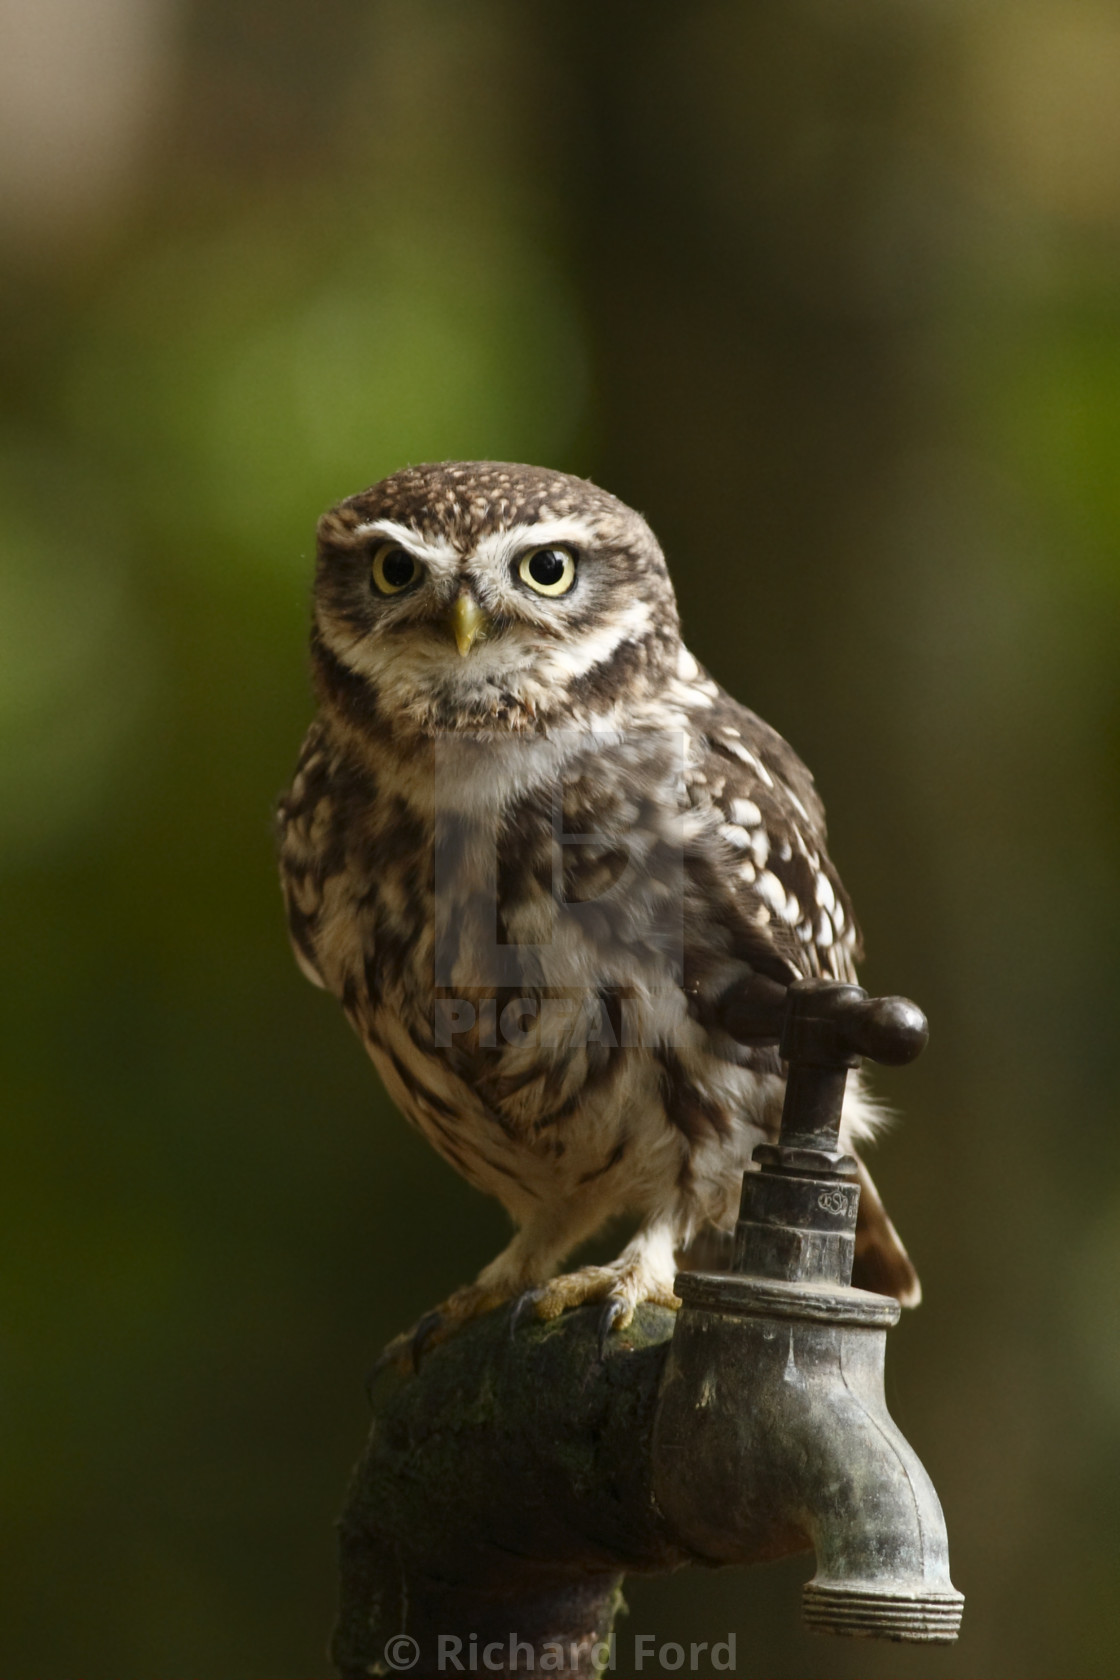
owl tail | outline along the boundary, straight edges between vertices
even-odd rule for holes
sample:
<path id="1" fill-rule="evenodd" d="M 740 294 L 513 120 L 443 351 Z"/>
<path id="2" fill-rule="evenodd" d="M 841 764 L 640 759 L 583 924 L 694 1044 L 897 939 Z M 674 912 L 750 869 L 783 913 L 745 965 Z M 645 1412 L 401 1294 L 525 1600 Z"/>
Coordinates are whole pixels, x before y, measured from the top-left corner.
<path id="1" fill-rule="evenodd" d="M 861 1190 L 855 1237 L 855 1258 L 852 1282 L 856 1287 L 895 1297 L 903 1306 L 914 1307 L 920 1303 L 922 1294 L 920 1282 L 913 1265 L 884 1206 L 869 1172 L 857 1154 L 856 1159 Z"/>

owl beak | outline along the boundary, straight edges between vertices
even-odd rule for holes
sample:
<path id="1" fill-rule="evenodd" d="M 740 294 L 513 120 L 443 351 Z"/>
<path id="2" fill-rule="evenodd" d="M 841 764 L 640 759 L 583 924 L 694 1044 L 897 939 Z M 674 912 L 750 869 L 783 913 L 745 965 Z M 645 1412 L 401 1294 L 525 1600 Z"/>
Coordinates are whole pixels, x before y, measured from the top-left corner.
<path id="1" fill-rule="evenodd" d="M 464 593 L 456 598 L 449 615 L 451 627 L 460 656 L 466 657 L 477 638 L 485 631 L 490 621 L 472 596 Z"/>

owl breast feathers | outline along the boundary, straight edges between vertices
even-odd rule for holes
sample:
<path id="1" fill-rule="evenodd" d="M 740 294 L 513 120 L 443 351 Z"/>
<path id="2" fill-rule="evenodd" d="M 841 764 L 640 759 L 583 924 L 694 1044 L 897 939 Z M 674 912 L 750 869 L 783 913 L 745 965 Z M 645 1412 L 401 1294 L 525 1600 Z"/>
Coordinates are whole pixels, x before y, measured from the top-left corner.
<path id="1" fill-rule="evenodd" d="M 586 1300 L 602 1300 L 607 1324 L 625 1324 L 640 1300 L 676 1304 L 672 1278 L 690 1249 L 730 1229 L 754 1146 L 777 1133 L 785 1079 L 776 1050 L 741 1047 L 719 1027 L 715 1006 L 729 985 L 752 971 L 783 983 L 812 974 L 851 981 L 860 940 L 848 897 L 827 854 L 823 809 L 808 771 L 780 735 L 718 687 L 683 645 L 671 582 L 657 541 L 641 516 L 585 480 L 541 469 L 492 462 L 412 467 L 337 505 L 320 522 L 311 650 L 319 708 L 279 815 L 281 873 L 295 954 L 307 976 L 337 996 L 399 1108 L 466 1180 L 502 1200 L 517 1229 L 505 1251 L 425 1322 L 437 1337 L 504 1300 L 523 1296 L 545 1318 Z M 913 1269 L 863 1167 L 856 1280 L 914 1303 L 920 1293 Z M 556 1275 L 570 1251 L 619 1213 L 637 1219 L 637 1233 L 612 1264 Z M 853 1080 L 840 1137 L 848 1147 L 871 1132 L 875 1111 Z"/>

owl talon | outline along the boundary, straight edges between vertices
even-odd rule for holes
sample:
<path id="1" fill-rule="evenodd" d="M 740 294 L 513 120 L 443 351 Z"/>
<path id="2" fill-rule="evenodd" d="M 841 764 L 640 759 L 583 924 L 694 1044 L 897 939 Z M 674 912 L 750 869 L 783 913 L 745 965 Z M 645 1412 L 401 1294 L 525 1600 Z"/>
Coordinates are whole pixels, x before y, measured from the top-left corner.
<path id="1" fill-rule="evenodd" d="M 418 1372 L 422 1357 L 446 1322 L 443 1312 L 438 1308 L 427 1313 L 419 1320 L 411 1333 L 409 1350 L 412 1372 Z"/>
<path id="2" fill-rule="evenodd" d="M 378 1380 L 386 1370 L 393 1368 L 401 1375 L 406 1376 L 414 1374 L 418 1367 L 413 1344 L 421 1325 L 417 1325 L 412 1331 L 396 1336 L 384 1348 L 366 1374 L 364 1386 L 367 1399 L 373 1405 L 373 1391 Z"/>
<path id="3" fill-rule="evenodd" d="M 387 1369 L 395 1368 L 399 1374 L 406 1376 L 415 1374 L 419 1367 L 419 1358 L 427 1346 L 435 1327 L 428 1322 L 439 1315 L 432 1313 L 421 1320 L 413 1330 L 397 1336 L 387 1344 L 368 1371 L 364 1385 L 367 1398 L 372 1406 L 374 1388 L 379 1378 Z M 418 1349 L 416 1344 L 422 1330 L 427 1331 Z"/>
<path id="4" fill-rule="evenodd" d="M 474 1319 L 504 1303 L 512 1292 L 491 1284 L 483 1285 L 477 1283 L 463 1287 L 420 1318 L 411 1329 L 392 1339 L 375 1362 L 366 1378 L 366 1391 L 369 1396 L 376 1380 L 387 1367 L 393 1366 L 403 1375 L 415 1375 L 429 1352 Z"/>
<path id="5" fill-rule="evenodd" d="M 598 1347 L 600 1363 L 606 1358 L 607 1346 L 611 1333 L 615 1328 L 624 1329 L 632 1322 L 633 1310 L 629 1303 L 623 1298 L 613 1296 L 608 1298 L 599 1319 L 598 1330 Z"/>
<path id="6" fill-rule="evenodd" d="M 527 1312 L 534 1308 L 545 1292 L 539 1288 L 532 1288 L 522 1292 L 513 1303 L 510 1316 L 509 1329 L 509 1336 L 511 1341 L 515 1338 L 518 1327 Z"/>

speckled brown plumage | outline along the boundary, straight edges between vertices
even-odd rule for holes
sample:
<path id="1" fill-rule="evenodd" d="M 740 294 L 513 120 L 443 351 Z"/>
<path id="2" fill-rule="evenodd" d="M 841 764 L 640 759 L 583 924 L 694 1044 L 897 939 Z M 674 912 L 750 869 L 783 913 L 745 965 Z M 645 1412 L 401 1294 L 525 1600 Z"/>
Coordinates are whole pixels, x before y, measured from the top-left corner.
<path id="1" fill-rule="evenodd" d="M 699 1232 L 729 1227 L 753 1146 L 777 1127 L 784 1077 L 775 1052 L 740 1047 L 715 1024 L 714 1002 L 747 969 L 785 982 L 804 974 L 852 978 L 860 944 L 851 906 L 827 854 L 823 810 L 809 773 L 781 736 L 718 688 L 683 646 L 671 583 L 658 542 L 641 516 L 587 481 L 538 468 L 489 462 L 411 467 L 334 507 L 320 523 L 311 656 L 320 709 L 279 814 L 281 868 L 294 951 L 308 976 L 337 995 L 399 1107 L 464 1178 L 503 1201 L 518 1230 L 504 1253 L 443 1307 L 443 1327 L 528 1289 L 542 1315 L 599 1296 L 622 1322 L 639 1299 L 671 1301 L 675 1261 Z M 917 1279 L 871 1188 L 859 1250 L 879 1286 L 916 1300 Z M 554 1275 L 571 1248 L 617 1213 L 636 1215 L 640 1229 L 612 1266 Z M 874 1114 L 857 1086 L 845 1111 L 846 1140 L 868 1134 Z"/>

